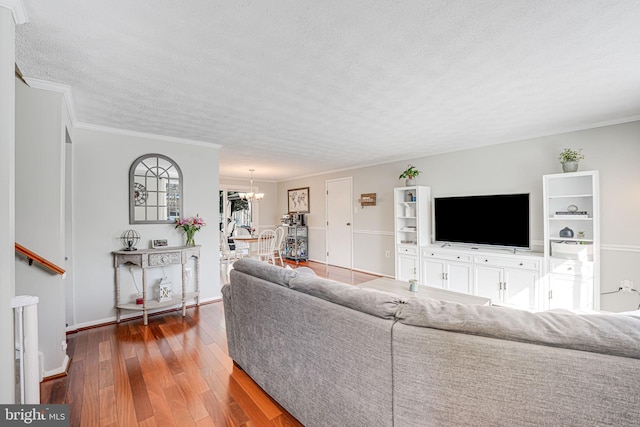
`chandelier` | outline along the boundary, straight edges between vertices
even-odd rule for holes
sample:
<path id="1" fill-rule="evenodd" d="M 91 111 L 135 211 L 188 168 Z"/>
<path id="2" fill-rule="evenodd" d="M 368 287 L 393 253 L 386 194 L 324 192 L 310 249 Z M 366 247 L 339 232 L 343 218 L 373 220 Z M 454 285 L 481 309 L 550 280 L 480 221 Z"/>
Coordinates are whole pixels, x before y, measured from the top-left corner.
<path id="1" fill-rule="evenodd" d="M 256 169 L 249 169 L 250 173 L 250 192 L 244 193 L 239 193 L 239 197 L 244 200 L 251 201 L 261 201 L 264 197 L 264 193 L 254 193 L 253 190 L 253 173 Z"/>

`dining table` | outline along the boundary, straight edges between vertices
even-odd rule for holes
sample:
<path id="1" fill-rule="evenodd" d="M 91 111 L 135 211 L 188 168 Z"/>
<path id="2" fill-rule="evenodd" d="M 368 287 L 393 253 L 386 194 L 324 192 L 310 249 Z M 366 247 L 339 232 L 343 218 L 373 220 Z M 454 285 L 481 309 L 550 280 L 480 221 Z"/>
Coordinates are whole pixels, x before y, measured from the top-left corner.
<path id="1" fill-rule="evenodd" d="M 249 244 L 249 252 L 248 257 L 256 257 L 258 250 L 258 243 L 259 237 L 251 235 L 242 235 L 240 236 L 230 236 L 230 239 L 236 242 L 244 242 Z M 271 238 L 271 236 L 266 236 L 267 238 Z"/>

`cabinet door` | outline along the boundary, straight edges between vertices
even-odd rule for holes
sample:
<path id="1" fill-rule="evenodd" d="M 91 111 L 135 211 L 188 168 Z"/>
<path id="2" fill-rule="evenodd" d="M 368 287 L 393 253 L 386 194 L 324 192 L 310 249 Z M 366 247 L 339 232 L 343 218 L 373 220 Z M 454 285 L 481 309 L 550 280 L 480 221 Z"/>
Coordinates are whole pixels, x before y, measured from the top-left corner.
<path id="1" fill-rule="evenodd" d="M 501 285 L 503 277 L 503 268 L 486 266 L 475 267 L 475 294 L 481 296 L 489 298 L 496 302 L 501 301 Z"/>
<path id="2" fill-rule="evenodd" d="M 472 284 L 472 271 L 471 264 L 454 262 L 448 262 L 446 270 L 446 279 L 447 289 L 453 291 L 465 293 L 469 294 L 472 293 L 471 282 Z"/>
<path id="3" fill-rule="evenodd" d="M 421 285 L 425 285 L 434 287 L 443 288 L 444 286 L 445 265 L 445 261 L 441 260 L 433 259 L 424 259 L 422 265 L 422 278 Z"/>
<path id="4" fill-rule="evenodd" d="M 593 309 L 593 292 L 591 287 L 592 279 L 578 276 L 551 274 L 549 282 L 550 291 L 549 298 L 549 308 L 584 309 Z"/>
<path id="5" fill-rule="evenodd" d="M 416 256 L 408 255 L 398 255 L 398 270 L 399 276 L 397 280 L 407 281 L 413 279 L 417 279 L 417 260 Z"/>
<path id="6" fill-rule="evenodd" d="M 504 281 L 506 284 L 503 293 L 503 302 L 523 307 L 533 308 L 536 307 L 536 294 L 537 284 L 539 280 L 539 275 L 537 271 L 513 268 L 504 268 Z"/>

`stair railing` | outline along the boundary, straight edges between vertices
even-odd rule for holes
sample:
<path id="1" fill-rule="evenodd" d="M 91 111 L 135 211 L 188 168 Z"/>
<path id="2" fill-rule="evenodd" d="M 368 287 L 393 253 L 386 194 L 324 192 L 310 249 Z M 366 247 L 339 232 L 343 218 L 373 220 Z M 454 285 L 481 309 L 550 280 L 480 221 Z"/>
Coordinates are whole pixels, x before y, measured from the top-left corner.
<path id="1" fill-rule="evenodd" d="M 19 244 L 15 242 L 15 251 L 27 257 L 30 266 L 35 261 L 53 272 L 60 275 L 65 275 L 65 270 L 57 265 L 41 256 Z"/>

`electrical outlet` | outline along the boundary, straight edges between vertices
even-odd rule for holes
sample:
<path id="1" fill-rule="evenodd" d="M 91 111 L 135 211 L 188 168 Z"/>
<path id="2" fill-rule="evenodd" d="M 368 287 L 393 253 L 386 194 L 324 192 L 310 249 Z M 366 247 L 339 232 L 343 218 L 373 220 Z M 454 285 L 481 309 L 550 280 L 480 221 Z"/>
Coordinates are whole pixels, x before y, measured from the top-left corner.
<path id="1" fill-rule="evenodd" d="M 631 280 L 625 279 L 620 282 L 621 288 L 624 291 L 631 291 L 633 288 L 633 283 Z"/>
<path id="2" fill-rule="evenodd" d="M 385 257 L 389 258 L 390 256 L 390 251 L 385 251 Z"/>

